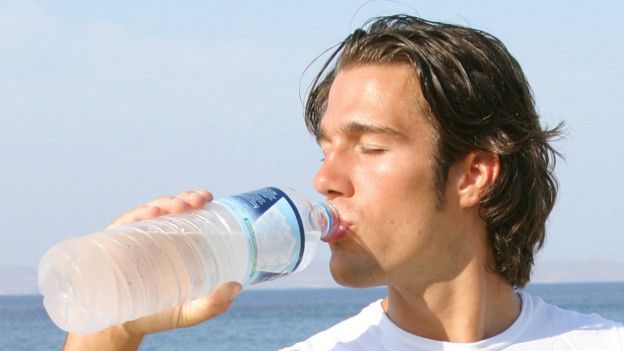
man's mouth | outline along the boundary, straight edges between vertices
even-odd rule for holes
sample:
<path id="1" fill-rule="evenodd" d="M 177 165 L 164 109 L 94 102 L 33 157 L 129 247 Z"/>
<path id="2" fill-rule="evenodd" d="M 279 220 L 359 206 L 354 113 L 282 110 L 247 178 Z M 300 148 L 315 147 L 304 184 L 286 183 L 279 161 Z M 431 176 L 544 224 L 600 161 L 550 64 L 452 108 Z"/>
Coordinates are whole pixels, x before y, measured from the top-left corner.
<path id="1" fill-rule="evenodd" d="M 341 220 L 328 234 L 321 239 L 323 241 L 329 243 L 339 241 L 343 239 L 347 234 L 348 231 L 350 227 L 349 223 Z"/>

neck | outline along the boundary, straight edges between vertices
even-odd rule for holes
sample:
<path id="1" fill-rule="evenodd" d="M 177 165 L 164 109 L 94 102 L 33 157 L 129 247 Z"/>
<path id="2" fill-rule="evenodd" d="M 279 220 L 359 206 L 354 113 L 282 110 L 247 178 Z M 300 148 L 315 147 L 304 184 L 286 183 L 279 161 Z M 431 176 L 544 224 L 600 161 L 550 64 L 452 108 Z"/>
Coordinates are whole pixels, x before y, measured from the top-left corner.
<path id="1" fill-rule="evenodd" d="M 465 270 L 451 281 L 436 282 L 423 287 L 406 285 L 396 286 L 388 286 L 388 295 L 383 302 L 383 308 L 390 319 L 399 327 L 413 334 L 430 339 L 454 342 L 475 342 L 499 334 L 509 327 L 518 317 L 521 307 L 520 299 L 513 289 L 500 276 L 487 272 L 481 264 L 467 265 Z"/>

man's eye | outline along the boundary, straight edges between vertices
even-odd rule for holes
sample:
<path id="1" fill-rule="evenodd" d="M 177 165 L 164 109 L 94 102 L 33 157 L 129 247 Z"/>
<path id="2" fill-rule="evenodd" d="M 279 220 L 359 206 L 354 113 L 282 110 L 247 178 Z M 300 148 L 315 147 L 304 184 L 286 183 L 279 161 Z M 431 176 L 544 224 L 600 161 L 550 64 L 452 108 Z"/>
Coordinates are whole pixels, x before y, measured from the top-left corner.
<path id="1" fill-rule="evenodd" d="M 320 161 L 323 162 L 325 161 L 326 157 L 326 152 L 328 152 L 324 149 L 321 149 L 321 156 Z"/>
<path id="2" fill-rule="evenodd" d="M 369 155 L 380 154 L 386 151 L 388 151 L 387 150 L 381 147 L 375 146 L 360 146 L 359 148 L 361 153 Z"/>

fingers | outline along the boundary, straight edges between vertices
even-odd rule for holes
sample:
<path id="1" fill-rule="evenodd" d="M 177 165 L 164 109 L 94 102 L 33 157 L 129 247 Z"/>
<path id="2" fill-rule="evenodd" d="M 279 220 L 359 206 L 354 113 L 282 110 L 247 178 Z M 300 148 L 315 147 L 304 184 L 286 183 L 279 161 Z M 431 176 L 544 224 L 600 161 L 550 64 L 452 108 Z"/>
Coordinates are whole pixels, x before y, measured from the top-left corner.
<path id="1" fill-rule="evenodd" d="M 192 326 L 212 318 L 225 312 L 229 307 L 236 296 L 242 288 L 241 284 L 237 282 L 229 282 L 221 285 L 214 289 L 210 295 L 194 300 L 185 302 L 184 304 L 143 317 L 139 319 L 124 323 L 123 327 L 129 335 L 143 335 L 178 328 L 182 328 Z"/>
<path id="2" fill-rule="evenodd" d="M 206 202 L 212 201 L 213 198 L 211 193 L 203 189 L 200 189 L 195 191 L 186 191 L 181 193 L 177 195 L 177 198 L 183 201 L 187 205 L 191 208 L 195 209 L 203 207 Z"/>
<path id="3" fill-rule="evenodd" d="M 155 218 L 162 215 L 180 213 L 201 208 L 208 202 L 212 201 L 213 197 L 211 193 L 204 189 L 200 189 L 195 191 L 186 191 L 181 193 L 176 196 L 166 196 L 158 198 L 148 203 L 138 207 L 125 213 L 112 222 L 109 227 L 132 223 L 142 220 Z"/>
<path id="4" fill-rule="evenodd" d="M 177 323 L 177 327 L 186 327 L 195 325 L 199 323 L 215 317 L 227 311 L 231 304 L 242 288 L 241 284 L 237 282 L 227 282 L 215 288 L 211 294 L 205 297 L 190 301 L 182 306 Z"/>

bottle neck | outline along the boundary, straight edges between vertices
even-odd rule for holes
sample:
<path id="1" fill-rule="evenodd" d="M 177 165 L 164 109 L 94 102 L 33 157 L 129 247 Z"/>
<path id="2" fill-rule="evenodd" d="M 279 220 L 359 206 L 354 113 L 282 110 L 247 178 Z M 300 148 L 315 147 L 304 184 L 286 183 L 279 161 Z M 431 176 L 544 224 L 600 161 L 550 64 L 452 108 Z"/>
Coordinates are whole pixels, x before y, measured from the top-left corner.
<path id="1" fill-rule="evenodd" d="M 339 218 L 337 210 L 334 206 L 326 202 L 319 202 L 314 204 L 314 210 L 311 215 L 312 215 L 311 221 L 315 227 L 319 229 L 321 233 L 321 239 L 328 235 L 332 230 L 339 222 Z"/>

